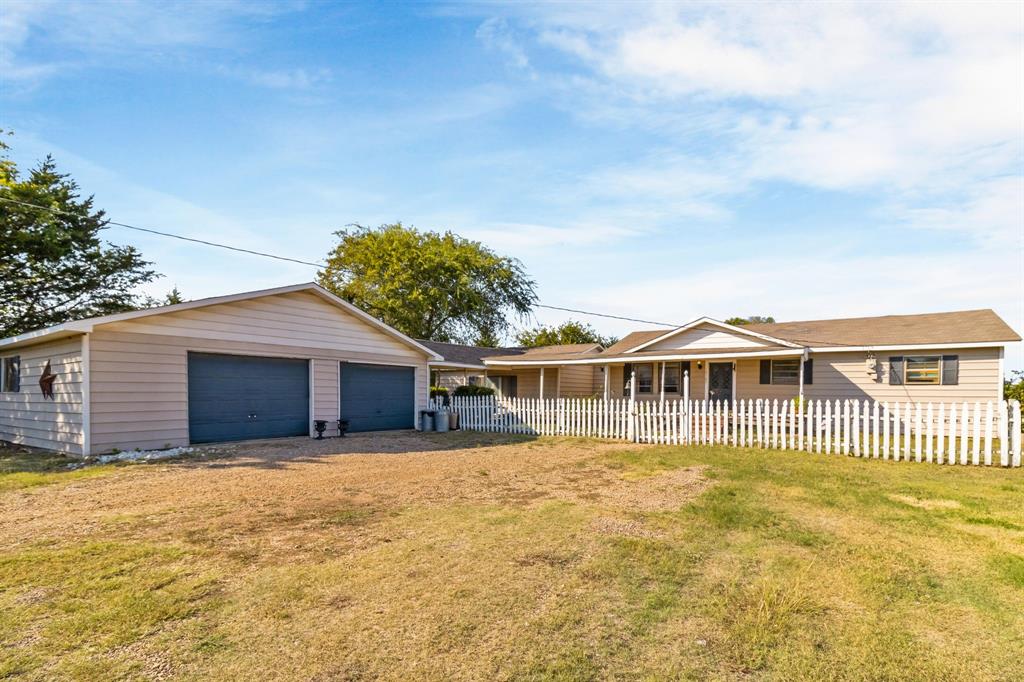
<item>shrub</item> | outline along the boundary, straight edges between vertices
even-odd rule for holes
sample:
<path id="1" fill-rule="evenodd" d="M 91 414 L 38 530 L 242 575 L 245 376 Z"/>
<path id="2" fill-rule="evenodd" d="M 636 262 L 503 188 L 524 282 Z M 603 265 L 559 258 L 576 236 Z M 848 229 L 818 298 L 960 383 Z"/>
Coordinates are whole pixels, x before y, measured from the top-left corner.
<path id="1" fill-rule="evenodd" d="M 440 400 L 441 404 L 446 406 L 450 403 L 449 390 L 445 387 L 431 386 L 430 391 L 430 398 L 436 400 Z"/>
<path id="2" fill-rule="evenodd" d="M 462 385 L 455 388 L 453 395 L 457 397 L 472 396 L 490 396 L 494 395 L 494 389 L 488 386 L 476 385 Z"/>

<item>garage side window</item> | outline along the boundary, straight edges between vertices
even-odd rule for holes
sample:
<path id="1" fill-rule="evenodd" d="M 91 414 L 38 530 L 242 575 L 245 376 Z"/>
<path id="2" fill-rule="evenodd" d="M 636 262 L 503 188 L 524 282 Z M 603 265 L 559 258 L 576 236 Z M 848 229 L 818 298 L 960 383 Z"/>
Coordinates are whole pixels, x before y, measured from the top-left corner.
<path id="1" fill-rule="evenodd" d="M 20 356 L 10 356 L 3 358 L 2 366 L 2 378 L 0 378 L 0 389 L 4 392 L 20 392 Z"/>

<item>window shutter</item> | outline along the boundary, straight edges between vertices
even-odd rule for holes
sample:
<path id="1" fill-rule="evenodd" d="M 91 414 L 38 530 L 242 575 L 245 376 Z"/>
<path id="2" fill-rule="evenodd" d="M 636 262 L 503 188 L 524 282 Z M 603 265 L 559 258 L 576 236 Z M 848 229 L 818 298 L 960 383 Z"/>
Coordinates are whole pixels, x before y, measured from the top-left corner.
<path id="1" fill-rule="evenodd" d="M 759 384 L 771 384 L 771 361 L 763 359 L 760 362 L 760 371 Z"/>
<path id="2" fill-rule="evenodd" d="M 942 372 L 941 385 L 958 385 L 958 355 L 944 355 L 942 358 Z"/>
<path id="3" fill-rule="evenodd" d="M 903 356 L 894 356 L 889 358 L 889 385 L 903 385 Z"/>
<path id="4" fill-rule="evenodd" d="M 626 363 L 623 367 L 623 395 L 629 397 L 631 388 L 630 383 L 630 379 L 632 372 L 632 367 L 633 367 L 631 363 Z"/>
<path id="5" fill-rule="evenodd" d="M 803 382 L 806 385 L 813 384 L 813 359 L 808 359 L 803 362 L 803 371 L 804 375 Z"/>

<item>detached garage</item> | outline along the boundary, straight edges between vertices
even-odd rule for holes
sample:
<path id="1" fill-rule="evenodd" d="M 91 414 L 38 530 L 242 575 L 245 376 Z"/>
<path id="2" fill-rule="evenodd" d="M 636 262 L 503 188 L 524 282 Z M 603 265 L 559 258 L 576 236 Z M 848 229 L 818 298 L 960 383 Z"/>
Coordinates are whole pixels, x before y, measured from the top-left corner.
<path id="1" fill-rule="evenodd" d="M 327 420 L 327 435 L 337 435 L 337 419 L 348 419 L 352 431 L 414 428 L 418 411 L 426 407 L 429 392 L 427 362 L 440 359 L 434 352 L 312 283 L 190 302 L 73 322 L 0 341 L 0 439 L 79 455 L 137 448 L 161 448 L 200 443 L 313 434 L 313 420 Z"/>

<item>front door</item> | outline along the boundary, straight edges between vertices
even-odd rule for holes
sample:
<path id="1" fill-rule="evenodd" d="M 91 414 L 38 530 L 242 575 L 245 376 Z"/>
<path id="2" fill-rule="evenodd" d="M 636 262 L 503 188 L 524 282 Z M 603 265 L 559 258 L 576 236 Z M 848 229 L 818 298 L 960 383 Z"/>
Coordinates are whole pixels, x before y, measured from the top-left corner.
<path id="1" fill-rule="evenodd" d="M 709 363 L 709 399 L 714 402 L 721 401 L 732 401 L 733 376 L 732 363 L 727 361 L 726 363 Z"/>

